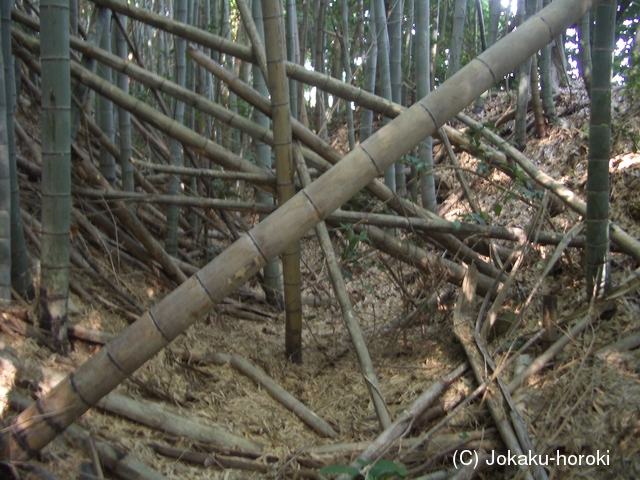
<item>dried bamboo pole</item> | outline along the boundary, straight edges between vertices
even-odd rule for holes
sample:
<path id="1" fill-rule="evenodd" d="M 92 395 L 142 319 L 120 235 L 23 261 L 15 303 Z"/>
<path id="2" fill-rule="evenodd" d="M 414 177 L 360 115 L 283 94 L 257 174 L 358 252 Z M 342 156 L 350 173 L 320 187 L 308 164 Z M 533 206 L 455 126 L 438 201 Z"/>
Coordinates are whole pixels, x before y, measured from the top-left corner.
<path id="1" fill-rule="evenodd" d="M 257 384 L 264 388 L 273 398 L 295 414 L 299 418 L 316 432 L 324 437 L 331 438 L 335 438 L 337 434 L 330 425 L 323 420 L 310 410 L 301 402 L 279 385 L 270 377 L 242 357 L 236 354 L 221 354 L 213 352 L 208 352 L 204 354 L 193 353 L 185 353 L 182 360 L 190 361 L 209 362 L 218 365 L 228 364 L 236 370 L 249 378 Z"/>
<path id="2" fill-rule="evenodd" d="M 263 97 L 237 77 L 231 74 L 193 47 L 189 47 L 189 54 L 195 61 L 220 78 L 236 93 L 268 115 L 272 115 L 268 99 Z M 315 152 L 328 162 L 324 162 L 315 158 L 311 159 L 310 152 L 305 152 L 305 158 L 313 162 L 321 169 L 326 169 L 341 160 L 342 154 L 336 150 L 297 120 L 291 118 L 292 133 L 301 141 L 307 145 Z M 367 186 L 368 190 L 396 211 L 401 216 L 411 215 L 421 218 L 432 219 L 439 218 L 435 214 L 395 195 L 385 184 L 376 178 Z M 454 237 L 436 234 L 429 234 L 454 255 L 459 256 L 466 261 L 474 261 L 481 271 L 487 275 L 498 276 L 499 272 L 493 266 L 489 265 L 467 246 Z"/>
<path id="3" fill-rule="evenodd" d="M 162 165 L 132 158 L 131 161 L 135 166 L 146 168 L 161 172 L 172 173 L 188 176 L 196 176 L 206 178 L 210 178 L 226 180 L 242 180 L 254 183 L 265 183 L 264 175 L 259 175 L 251 173 L 217 170 L 205 169 L 199 168 L 179 167 L 168 165 Z M 271 179 L 270 183 L 274 183 Z"/>
<path id="4" fill-rule="evenodd" d="M 586 202 L 581 199 L 573 192 L 568 188 L 548 175 L 539 170 L 526 156 L 510 145 L 498 135 L 492 132 L 481 124 L 475 121 L 463 114 L 459 113 L 456 118 L 473 128 L 499 147 L 525 171 L 534 181 L 553 193 L 564 203 L 570 208 L 582 216 L 586 218 Z M 640 261 L 640 243 L 623 230 L 615 223 L 610 223 L 610 232 L 611 240 L 616 243 L 621 250 L 632 257 L 637 261 Z"/>
<path id="5" fill-rule="evenodd" d="M 551 4 L 469 63 L 436 90 L 416 103 L 402 115 L 377 132 L 345 157 L 342 161 L 248 232 L 202 269 L 141 316 L 137 321 L 16 418 L 2 434 L 2 458 L 16 460 L 26 458 L 36 453 L 149 359 L 165 347 L 213 306 L 239 287 L 294 240 L 299 238 L 382 172 L 386 167 L 429 135 L 522 61 L 547 43 L 597 4 L 599 0 L 555 0 Z"/>
<path id="6" fill-rule="evenodd" d="M 188 417 L 183 413 L 179 414 L 168 406 L 145 400 L 135 400 L 119 394 L 112 392 L 96 403 L 98 407 L 111 413 L 124 417 L 160 431 L 166 432 L 195 440 L 228 448 L 234 448 L 254 452 L 260 452 L 263 448 L 262 444 L 250 439 L 235 435 L 221 428 L 204 424 L 201 419 Z"/>
<path id="7" fill-rule="evenodd" d="M 486 371 L 485 361 L 475 343 L 472 324 L 475 318 L 476 275 L 477 271 L 474 265 L 471 265 L 463 282 L 459 297 L 454 310 L 453 321 L 453 329 L 456 336 L 464 348 L 473 372 L 479 385 L 484 384 Z M 485 396 L 485 400 L 494 421 L 507 447 L 517 455 L 523 455 L 523 449 L 507 416 L 498 387 L 491 384 L 488 388 L 489 394 Z M 533 475 L 521 465 L 520 469 L 528 480 L 533 480 Z"/>
<path id="8" fill-rule="evenodd" d="M 359 323 L 348 294 L 341 269 L 338 262 L 328 231 L 324 222 L 320 222 L 315 228 L 319 243 L 324 255 L 333 288 L 342 312 L 343 317 L 359 362 L 365 382 L 380 424 L 381 430 L 385 430 L 391 424 L 391 420 L 377 375 L 369 354 Z M 312 182 L 298 144 L 294 144 L 294 158 L 299 176 L 304 189 Z"/>
<path id="9" fill-rule="evenodd" d="M 215 199 L 181 195 L 151 195 L 143 193 L 118 191 L 114 190 L 102 190 L 79 187 L 74 187 L 71 193 L 87 198 L 95 198 L 111 200 L 123 200 L 154 204 L 178 205 L 185 206 L 195 206 L 203 208 L 213 208 L 223 210 L 227 209 L 252 213 L 272 213 L 277 207 L 258 203 Z"/>
<path id="10" fill-rule="evenodd" d="M 131 455 L 116 448 L 105 442 L 97 441 L 95 445 L 101 460 L 108 470 L 115 474 L 120 478 L 127 480 L 168 480 L 168 478 L 137 460 Z M 72 425 L 64 432 L 78 448 L 85 448 L 87 440 L 91 438 L 91 434 L 81 427 L 77 425 Z M 18 411 L 23 411 L 31 404 L 31 400 L 14 393 L 9 398 L 11 407 Z"/>
<path id="11" fill-rule="evenodd" d="M 236 4 L 239 10 L 242 21 L 244 23 L 246 32 L 251 42 L 253 54 L 265 80 L 268 84 L 268 75 L 267 60 L 264 46 L 257 28 L 254 22 L 251 7 L 243 0 L 236 0 Z"/>
<path id="12" fill-rule="evenodd" d="M 266 79 L 271 99 L 274 144 L 273 149 L 277 183 L 277 203 L 281 206 L 295 195 L 294 171 L 292 145 L 291 116 L 289 106 L 288 84 L 284 70 L 285 51 L 284 36 L 284 19 L 282 3 L 278 0 L 262 0 L 266 47 L 267 73 Z M 285 354 L 291 361 L 298 364 L 302 363 L 302 315 L 301 292 L 300 251 L 300 240 L 295 240 L 287 245 L 281 255 L 286 324 L 285 331 Z"/>
<path id="13" fill-rule="evenodd" d="M 406 434 L 410 429 L 414 421 L 442 395 L 450 385 L 464 374 L 469 368 L 468 364 L 464 363 L 446 375 L 441 380 L 437 380 L 432 384 L 406 409 L 399 415 L 397 419 L 382 432 L 361 452 L 351 466 L 358 469 L 362 468 L 362 464 L 359 460 L 363 461 L 367 463 L 375 460 L 383 455 L 393 444 L 397 440 Z"/>
<path id="14" fill-rule="evenodd" d="M 404 262 L 417 268 L 433 278 L 442 275 L 446 281 L 458 285 L 462 283 L 467 269 L 459 264 L 430 253 L 419 247 L 387 233 L 373 226 L 355 225 L 354 230 L 358 232 L 366 232 L 368 238 L 376 248 Z M 491 290 L 494 279 L 481 274 L 479 275 L 478 290 L 480 294 L 484 295 Z"/>

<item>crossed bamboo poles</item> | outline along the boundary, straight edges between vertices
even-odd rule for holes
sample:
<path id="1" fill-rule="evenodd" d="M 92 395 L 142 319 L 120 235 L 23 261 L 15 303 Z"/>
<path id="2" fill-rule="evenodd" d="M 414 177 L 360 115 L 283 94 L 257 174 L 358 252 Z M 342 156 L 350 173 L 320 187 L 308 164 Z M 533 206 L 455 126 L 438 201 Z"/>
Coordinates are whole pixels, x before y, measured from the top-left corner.
<path id="1" fill-rule="evenodd" d="M 264 266 L 268 260 L 282 252 L 291 241 L 298 239 L 381 173 L 398 158 L 436 130 L 524 59 L 549 42 L 570 24 L 576 21 L 597 4 L 597 0 L 557 0 L 503 40 L 471 62 L 434 92 L 423 99 L 360 145 L 326 173 L 291 199 L 139 318 L 133 325 L 16 418 L 6 436 L 4 457 L 15 460 L 23 459 L 41 449 L 88 409 L 169 343 L 215 304 L 231 293 Z"/>

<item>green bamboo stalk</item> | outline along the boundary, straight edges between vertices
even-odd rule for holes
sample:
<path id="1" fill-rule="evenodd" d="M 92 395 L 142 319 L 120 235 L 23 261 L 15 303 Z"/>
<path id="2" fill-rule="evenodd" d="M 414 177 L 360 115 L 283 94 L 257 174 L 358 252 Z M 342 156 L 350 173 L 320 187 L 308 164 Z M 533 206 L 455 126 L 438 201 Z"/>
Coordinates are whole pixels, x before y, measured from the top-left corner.
<path id="1" fill-rule="evenodd" d="M 557 123 L 557 117 L 553 97 L 553 84 L 551 74 L 551 66 L 552 46 L 550 44 L 543 47 L 541 51 L 540 66 L 541 99 L 543 106 L 543 110 L 552 123 Z M 543 0 L 543 6 L 545 7 L 549 4 L 551 0 Z"/>
<path id="2" fill-rule="evenodd" d="M 97 119 L 101 130 L 112 143 L 114 139 L 114 126 L 113 103 L 103 96 L 98 96 L 97 100 L 99 104 L 99 116 Z M 99 163 L 101 172 L 104 177 L 112 186 L 115 185 L 116 177 L 115 158 L 108 149 L 101 145 Z M 111 23 L 109 20 L 103 29 L 100 44 L 100 48 L 106 51 L 112 52 L 111 29 Z M 97 67 L 97 74 L 108 83 L 113 83 L 112 73 L 111 69 L 104 65 L 99 63 Z"/>
<path id="3" fill-rule="evenodd" d="M 70 227 L 70 130 L 69 13 L 68 0 L 44 0 L 41 4 L 41 33 L 42 99 L 41 131 L 42 135 L 42 211 L 40 309 L 40 325 L 47 334 L 56 351 L 65 353 L 68 349 L 67 334 L 67 304 L 69 287 Z"/>
<path id="4" fill-rule="evenodd" d="M 593 60 L 593 71 L 591 87 L 591 115 L 589 129 L 589 145 L 586 195 L 587 199 L 586 222 L 586 235 L 587 241 L 585 254 L 587 295 L 598 297 L 606 294 L 610 286 L 609 233 L 609 164 L 611 153 L 611 92 L 612 56 L 615 34 L 616 0 L 604 0 L 596 10 L 596 25 L 594 31 Z"/>
<path id="5" fill-rule="evenodd" d="M 29 264 L 22 224 L 20 209 L 20 198 L 16 164 L 16 147 L 14 125 L 14 111 L 16 103 L 16 95 L 14 78 L 15 72 L 12 66 L 15 62 L 11 49 L 11 23 L 10 12 L 12 4 L 11 0 L 0 0 L 0 6 L 2 21 L 2 52 L 4 68 L 6 104 L 6 118 L 9 166 L 11 205 L 10 217 L 11 253 L 11 285 L 18 294 L 29 300 L 33 299 L 35 295 Z M 20 75 L 17 75 L 17 83 L 21 83 Z"/>
<path id="6" fill-rule="evenodd" d="M 288 62 L 296 63 L 297 52 L 296 45 L 297 11 L 296 0 L 286 0 L 286 48 Z M 290 79 L 289 82 L 290 109 L 292 117 L 298 118 L 298 87 L 297 83 L 294 79 Z"/>
<path id="7" fill-rule="evenodd" d="M 514 141 L 522 152 L 526 146 L 527 137 L 526 132 L 526 121 L 529 98 L 532 60 L 528 57 L 520 66 L 517 73 L 516 86 L 517 84 L 517 99 Z M 522 16 L 524 21 L 534 14 L 537 0 L 519 0 L 518 5 L 518 16 Z"/>
<path id="8" fill-rule="evenodd" d="M 590 95 L 591 85 L 592 70 L 591 35 L 590 13 L 587 13 L 580 21 L 578 24 L 579 48 L 579 68 L 580 74 L 583 80 L 588 94 Z"/>
<path id="9" fill-rule="evenodd" d="M 375 5 L 375 22 L 377 38 L 378 52 L 377 64 L 378 68 L 380 82 L 379 87 L 381 96 L 387 100 L 392 101 L 390 66 L 389 42 L 386 18 L 386 10 L 384 0 L 371 0 Z M 395 165 L 391 164 L 384 172 L 384 180 L 386 185 L 394 192 L 396 192 L 396 186 Z M 389 124 L 389 119 L 385 116 L 383 120 L 383 125 Z"/>
<path id="10" fill-rule="evenodd" d="M 84 105 L 88 91 L 88 89 L 83 83 L 75 83 L 73 89 L 72 96 L 78 102 L 72 102 L 71 109 L 71 131 L 70 129 L 71 138 L 75 141 L 82 116 L 82 109 Z M 111 14 L 107 8 L 96 8 L 93 12 L 89 34 L 87 41 L 95 46 L 99 46 L 101 41 L 103 30 Z M 95 61 L 90 56 L 83 56 L 82 63 L 83 67 L 93 72 L 96 65 Z M 21 12 L 14 12 L 18 14 Z"/>
<path id="11" fill-rule="evenodd" d="M 389 71 L 390 75 L 391 99 L 394 103 L 402 104 L 402 25 L 404 5 L 403 0 L 392 0 L 387 27 L 389 44 Z M 400 196 L 407 197 L 406 186 L 405 167 L 403 161 L 399 161 L 394 165 L 395 185 L 395 189 Z"/>
<path id="12" fill-rule="evenodd" d="M 268 261 L 263 270 L 265 298 L 270 305 L 281 308 L 283 305 L 282 288 L 279 262 L 277 258 Z M 265 170 L 270 171 L 273 163 L 269 146 L 259 138 L 254 137 L 255 154 L 256 164 Z M 261 41 L 262 47 L 264 49 L 264 27 L 261 0 L 252 0 L 252 14 L 258 37 Z M 253 85 L 257 93 L 267 100 L 268 90 L 262 70 L 259 66 L 253 64 Z M 253 108 L 253 121 L 265 130 L 269 129 L 270 120 L 260 108 Z M 270 206 L 274 204 L 273 196 L 257 188 L 255 192 L 258 202 Z M 264 215 L 260 217 L 260 221 L 266 219 Z M 265 71 L 266 69 L 266 54 L 263 50 L 265 57 Z"/>
<path id="13" fill-rule="evenodd" d="M 131 138 L 131 126 L 130 113 L 122 107 L 118 107 L 119 135 L 119 142 L 120 152 L 119 163 L 121 167 L 122 183 L 122 189 L 125 191 L 133 191 L 135 186 L 134 179 L 133 165 L 130 160 L 133 154 Z M 116 43 L 117 53 L 123 62 L 128 62 L 128 51 L 126 39 L 124 34 L 120 28 L 116 28 Z M 126 73 L 120 72 L 117 74 L 118 86 L 124 93 L 129 93 L 129 79 Z M 122 25 L 126 30 L 127 21 L 127 17 L 121 14 L 115 14 L 118 15 Z"/>
<path id="14" fill-rule="evenodd" d="M 363 143 L 329 171 L 244 235 L 206 266 L 144 314 L 124 332 L 113 340 L 45 395 L 12 420 L 10 427 L 3 431 L 1 458 L 22 461 L 40 450 L 85 412 L 192 324 L 264 266 L 267 260 L 279 255 L 293 241 L 299 238 L 377 176 L 400 156 L 415 146 L 465 107 L 490 86 L 596 5 L 599 0 L 555 0 L 550 6 L 464 67 L 461 71 Z"/>
<path id="15" fill-rule="evenodd" d="M 341 0 L 341 13 L 342 35 L 342 44 L 344 52 L 342 56 L 345 74 L 346 83 L 351 83 L 352 76 L 351 61 L 351 52 L 349 36 L 349 0 Z M 347 102 L 346 115 L 347 113 L 347 129 L 349 146 L 349 150 L 353 150 L 355 147 L 355 141 L 353 115 L 353 111 L 351 102 Z"/>
<path id="16" fill-rule="evenodd" d="M 0 55 L 0 306 L 11 301 L 11 193 L 10 164 L 7 135 L 7 114 L 5 88 L 5 73 L 3 59 L 3 55 Z M 4 41 L 3 35 L 0 34 L 0 50 Z M 4 22 L 2 22 L 1 29 L 5 28 Z"/>
<path id="17" fill-rule="evenodd" d="M 415 70 L 417 97 L 422 98 L 431 91 L 430 78 L 430 56 L 431 52 L 430 43 L 430 0 L 416 0 L 416 28 L 415 51 Z M 435 180 L 433 165 L 432 137 L 430 137 L 419 144 L 419 155 L 421 163 L 420 179 L 422 206 L 433 213 L 437 212 L 437 206 Z"/>
<path id="18" fill-rule="evenodd" d="M 173 205 L 168 207 L 166 213 L 167 221 L 165 235 L 165 249 L 169 255 L 177 256 L 178 243 L 178 222 L 180 210 L 177 206 Z M 174 36 L 174 55 L 175 61 L 174 80 L 177 85 L 184 88 L 186 80 L 186 42 L 182 37 Z M 174 166 L 182 166 L 183 162 L 183 147 L 181 142 L 177 138 L 172 138 L 170 144 L 170 164 Z M 175 0 L 175 6 L 174 15 L 177 21 L 185 23 L 187 19 L 187 0 Z M 173 103 L 173 120 L 178 124 L 182 125 L 184 121 L 185 103 L 177 99 Z M 177 195 L 180 191 L 180 179 L 176 174 L 169 177 L 168 194 Z"/>
<path id="19" fill-rule="evenodd" d="M 285 72 L 284 19 L 281 2 L 277 0 L 263 0 L 262 4 L 263 8 L 268 72 L 268 85 L 271 96 L 272 114 L 274 129 L 274 146 L 273 150 L 275 159 L 278 203 L 281 206 L 295 196 L 294 172 L 293 168 L 291 127 L 289 105 L 288 85 Z M 286 325 L 286 335 L 285 344 L 286 356 L 294 363 L 302 363 L 302 332 L 301 285 L 299 240 L 288 244 L 284 250 L 282 255 Z"/>
<path id="20" fill-rule="evenodd" d="M 458 71 L 460 67 L 464 33 L 467 5 L 467 0 L 455 0 L 453 14 L 453 19 L 451 43 L 450 62 L 449 68 L 447 74 L 447 79 Z"/>
<path id="21" fill-rule="evenodd" d="M 375 91 L 377 64 L 377 38 L 375 26 L 375 18 L 374 16 L 375 0 L 370 0 L 370 15 L 367 24 L 367 43 L 368 47 L 366 50 L 364 64 L 365 71 L 364 86 L 364 91 L 373 95 Z M 361 143 L 372 135 L 373 110 L 368 108 L 363 108 L 361 115 L 361 122 L 359 140 Z"/>

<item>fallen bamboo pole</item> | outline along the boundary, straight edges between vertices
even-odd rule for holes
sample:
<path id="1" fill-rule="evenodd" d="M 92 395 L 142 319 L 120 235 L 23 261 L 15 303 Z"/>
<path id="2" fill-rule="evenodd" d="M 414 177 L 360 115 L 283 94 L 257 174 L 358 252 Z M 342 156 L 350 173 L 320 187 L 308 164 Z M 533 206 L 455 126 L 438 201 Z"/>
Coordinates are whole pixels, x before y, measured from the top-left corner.
<path id="1" fill-rule="evenodd" d="M 437 89 L 416 103 L 403 114 L 374 134 L 308 187 L 296 195 L 144 314 L 132 325 L 12 421 L 2 435 L 2 458 L 17 460 L 34 455 L 85 412 L 147 361 L 165 347 L 213 306 L 239 287 L 294 240 L 299 238 L 384 171 L 386 167 L 431 134 L 525 59 L 550 42 L 568 26 L 584 16 L 600 0 L 556 0 L 466 65 Z"/>
<path id="2" fill-rule="evenodd" d="M 458 114 L 457 118 L 476 130 L 506 152 L 508 156 L 512 159 L 535 181 L 554 194 L 564 203 L 570 208 L 584 217 L 586 217 L 586 203 L 567 187 L 541 171 L 523 154 L 499 136 L 492 132 L 481 124 L 462 114 Z M 640 243 L 614 223 L 610 222 L 610 232 L 611 240 L 625 253 L 633 257 L 636 261 L 640 261 Z"/>

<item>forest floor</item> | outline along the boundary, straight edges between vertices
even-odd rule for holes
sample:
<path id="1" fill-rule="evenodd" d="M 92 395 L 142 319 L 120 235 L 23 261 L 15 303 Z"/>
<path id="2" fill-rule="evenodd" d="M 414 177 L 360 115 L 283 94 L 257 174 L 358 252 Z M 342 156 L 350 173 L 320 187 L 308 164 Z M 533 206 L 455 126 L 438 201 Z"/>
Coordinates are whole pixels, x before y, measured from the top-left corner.
<path id="1" fill-rule="evenodd" d="M 260 289 L 255 282 L 245 286 L 241 294 L 215 308 L 117 388 L 117 392 L 136 400 L 151 401 L 204 425 L 214 426 L 262 444 L 262 454 L 244 458 L 249 469 L 221 468 L 233 451 L 145 426 L 95 407 L 76 422 L 96 440 L 108 443 L 168 477 L 180 479 L 317 478 L 320 466 L 349 465 L 380 430 L 359 366 L 331 288 L 315 235 L 309 234 L 302 241 L 304 297 L 319 301 L 321 306 L 304 305 L 303 365 L 291 365 L 284 356 L 284 315 L 260 300 Z M 640 298 L 635 290 L 616 300 L 616 310 L 611 318 L 594 322 L 584 333 L 576 336 L 547 366 L 512 395 L 538 453 L 549 455 L 606 455 L 607 465 L 558 466 L 551 464 L 548 478 L 640 479 L 640 349 L 603 351 L 604 347 L 640 333 Z M 347 286 L 393 420 L 428 387 L 466 360 L 466 354 L 453 332 L 452 317 L 458 289 L 432 311 L 421 307 L 426 299 L 447 289 L 442 278 L 428 278 L 416 269 L 376 250 L 364 240 L 348 250 L 345 229 L 332 229 L 332 236 L 337 253 L 342 254 Z M 456 413 L 428 443 L 406 458 L 408 448 L 478 386 L 469 372 L 454 383 L 382 457 L 401 462 L 409 470 L 408 479 L 451 470 L 453 451 L 465 448 L 503 453 L 505 449 L 483 401 L 476 401 Z M 71 372 L 102 347 L 73 337 L 71 353 L 65 358 L 19 333 L 19 322 L 33 316 L 33 306 L 18 304 L 1 314 L 0 330 L 4 419 L 16 414 L 9 404 L 8 390 L 29 398 L 46 392 L 61 375 Z M 584 197 L 589 119 L 588 99 L 577 85 L 555 102 L 561 118 L 544 139 L 530 138 L 525 153 L 539 168 Z M 614 94 L 614 154 L 611 163 L 611 212 L 613 220 L 636 239 L 640 238 L 640 118 L 638 109 L 618 90 Z M 560 318 L 586 304 L 582 249 L 569 247 L 535 294 L 517 337 L 525 340 L 541 327 L 541 295 L 556 294 Z M 488 180 L 474 182 L 472 188 L 491 225 L 527 228 L 538 211 L 539 195 L 518 188 L 508 176 L 496 170 Z M 84 327 L 116 334 L 129 326 L 128 306 L 80 269 L 73 268 L 72 277 L 103 305 L 89 305 L 72 293 L 71 322 Z M 323 438 L 260 387 L 228 364 L 218 365 L 206 361 L 209 352 L 237 354 L 254 364 L 338 432 L 336 438 Z M 171 290 L 164 282 L 91 245 L 92 257 L 113 280 L 145 307 L 153 306 Z M 531 245 L 509 296 L 498 317 L 507 323 L 522 306 L 556 247 Z M 63 435 L 47 446 L 33 462 L 61 479 L 78 478 L 81 464 L 90 460 L 85 447 Z M 565 233 L 580 221 L 578 214 L 567 209 L 544 215 L 544 229 Z M 625 254 L 612 253 L 612 279 L 616 286 L 639 266 Z M 159 454 L 154 444 L 205 454 L 205 465 Z M 509 109 L 509 96 L 501 94 L 491 97 L 481 119 L 496 118 Z M 458 184 L 451 170 L 438 164 L 437 177 L 443 199 Z M 479 478 L 518 478 L 517 469 L 486 466 Z M 469 219 L 468 205 L 463 199 L 444 216 L 451 221 Z M 339 149 L 346 144 L 341 119 L 330 125 L 331 139 Z M 24 206 L 38 219 L 36 190 L 23 189 Z M 460 152 L 461 165 L 476 172 L 479 160 Z M 549 345 L 538 342 L 526 352 L 530 361 L 542 354 Z M 504 190 L 517 192 L 530 203 L 508 198 Z M 242 222 L 255 225 L 257 216 L 243 215 Z M 507 381 L 514 375 L 512 366 L 502 374 Z M 513 242 L 497 242 L 513 249 Z M 106 478 L 120 478 L 107 471 Z M 220 239 L 219 248 L 229 244 Z"/>

